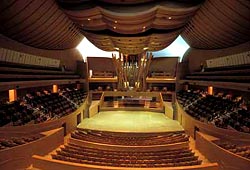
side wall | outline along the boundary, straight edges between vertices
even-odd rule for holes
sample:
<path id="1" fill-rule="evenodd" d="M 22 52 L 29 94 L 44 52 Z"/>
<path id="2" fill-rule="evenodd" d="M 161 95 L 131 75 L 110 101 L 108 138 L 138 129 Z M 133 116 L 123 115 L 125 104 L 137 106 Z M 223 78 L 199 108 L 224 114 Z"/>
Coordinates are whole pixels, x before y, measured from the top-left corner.
<path id="1" fill-rule="evenodd" d="M 48 50 L 40 49 L 29 46 L 23 44 L 8 38 L 0 34 L 0 47 L 16 51 L 30 54 L 45 57 L 47 57 L 60 60 L 61 65 L 65 65 L 67 69 L 74 71 L 75 71 L 77 67 L 77 62 L 75 61 L 83 61 L 82 57 L 78 50 L 77 49 L 57 50 Z"/>
<path id="2" fill-rule="evenodd" d="M 200 49 L 190 48 L 186 52 L 183 57 L 182 62 L 188 62 L 189 64 L 189 70 L 192 74 L 192 72 L 200 70 L 200 64 L 202 63 L 204 64 L 206 60 L 214 58 L 221 57 L 234 54 L 245 52 L 250 50 L 250 40 L 249 42 L 241 44 L 237 46 L 222 49 L 210 50 L 204 50 Z"/>

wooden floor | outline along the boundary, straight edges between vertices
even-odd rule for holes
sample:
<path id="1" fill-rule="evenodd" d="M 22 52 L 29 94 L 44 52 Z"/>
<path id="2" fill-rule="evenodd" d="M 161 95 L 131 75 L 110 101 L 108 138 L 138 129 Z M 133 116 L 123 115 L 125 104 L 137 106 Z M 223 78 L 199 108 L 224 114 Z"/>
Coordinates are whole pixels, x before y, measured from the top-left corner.
<path id="1" fill-rule="evenodd" d="M 103 111 L 90 118 L 84 119 L 82 123 L 77 126 L 80 128 L 84 128 L 88 129 L 108 131 L 123 132 L 163 132 L 180 131 L 184 130 L 180 124 L 176 121 L 168 118 L 162 113 L 143 111 Z"/>

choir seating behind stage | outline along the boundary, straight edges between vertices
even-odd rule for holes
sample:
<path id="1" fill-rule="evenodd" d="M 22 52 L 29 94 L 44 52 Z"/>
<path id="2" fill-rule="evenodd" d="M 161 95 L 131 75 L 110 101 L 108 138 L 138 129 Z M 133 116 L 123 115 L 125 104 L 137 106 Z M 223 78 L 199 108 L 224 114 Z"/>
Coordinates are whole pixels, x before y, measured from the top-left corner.
<path id="1" fill-rule="evenodd" d="M 91 77 L 96 78 L 111 78 L 115 76 L 115 73 L 111 71 L 94 71 L 93 70 L 92 75 Z"/>
<path id="2" fill-rule="evenodd" d="M 243 132 L 250 133 L 250 109 L 242 105 L 242 100 L 237 100 L 236 96 L 235 98 L 230 99 L 225 96 L 215 95 L 209 95 L 202 92 L 196 91 L 179 91 L 177 95 L 178 102 L 182 105 L 185 111 L 190 115 L 203 122 L 211 123 L 218 127 L 223 128 L 234 129 Z"/>

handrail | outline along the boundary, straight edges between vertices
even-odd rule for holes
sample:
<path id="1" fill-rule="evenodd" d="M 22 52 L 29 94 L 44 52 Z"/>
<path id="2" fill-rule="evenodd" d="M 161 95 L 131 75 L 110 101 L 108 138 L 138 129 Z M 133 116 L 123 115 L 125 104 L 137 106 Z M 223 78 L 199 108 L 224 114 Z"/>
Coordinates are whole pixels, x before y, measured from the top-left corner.
<path id="1" fill-rule="evenodd" d="M 102 92 L 102 93 L 99 104 L 101 108 L 103 106 L 104 100 L 105 92 Z"/>
<path id="2" fill-rule="evenodd" d="M 159 94 L 160 100 L 160 107 L 164 107 L 164 102 L 161 91 Z"/>

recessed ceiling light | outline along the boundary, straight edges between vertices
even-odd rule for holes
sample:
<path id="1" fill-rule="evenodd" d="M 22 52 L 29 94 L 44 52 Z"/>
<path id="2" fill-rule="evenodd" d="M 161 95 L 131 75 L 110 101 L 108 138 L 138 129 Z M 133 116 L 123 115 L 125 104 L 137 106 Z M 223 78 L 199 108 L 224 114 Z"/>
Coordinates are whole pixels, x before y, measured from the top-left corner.
<path id="1" fill-rule="evenodd" d="M 92 20 L 90 19 L 92 18 L 88 18 L 88 21 Z"/>
<path id="2" fill-rule="evenodd" d="M 143 50 L 146 50 L 150 47 L 144 47 Z"/>
<path id="3" fill-rule="evenodd" d="M 116 29 L 115 25 L 113 28 Z"/>
<path id="4" fill-rule="evenodd" d="M 114 22 L 117 23 L 117 21 Z"/>
<path id="5" fill-rule="evenodd" d="M 143 29 L 147 28 L 145 27 L 147 26 L 143 26 Z"/>
<path id="6" fill-rule="evenodd" d="M 173 18 L 171 16 L 167 18 L 170 20 Z"/>

